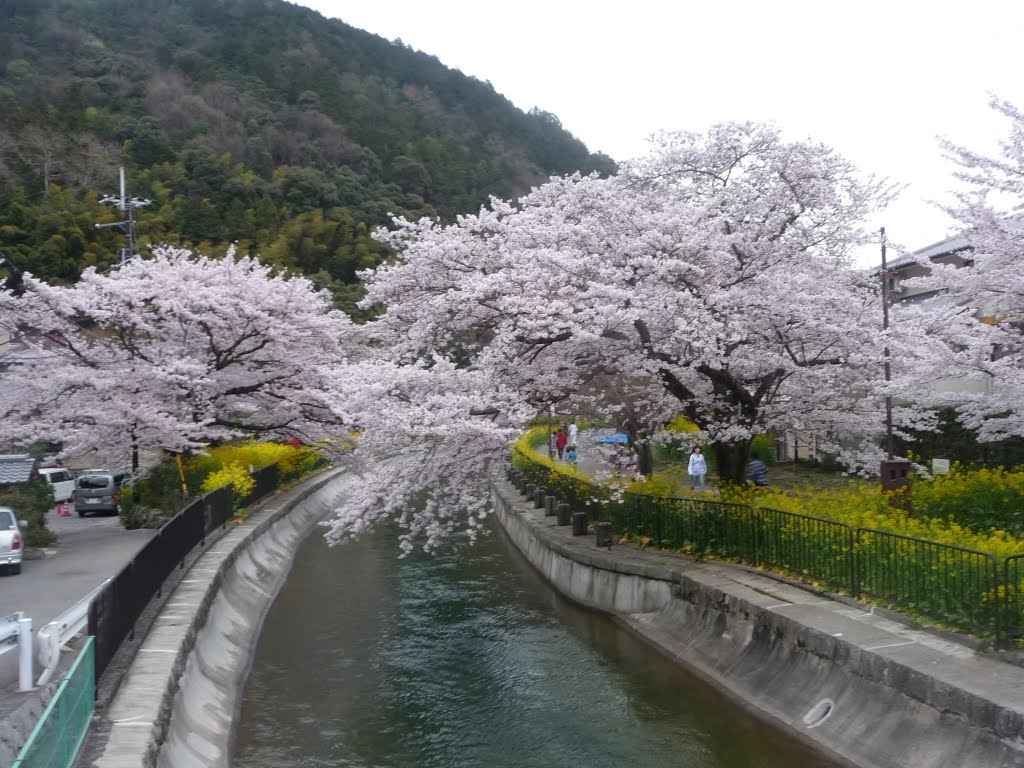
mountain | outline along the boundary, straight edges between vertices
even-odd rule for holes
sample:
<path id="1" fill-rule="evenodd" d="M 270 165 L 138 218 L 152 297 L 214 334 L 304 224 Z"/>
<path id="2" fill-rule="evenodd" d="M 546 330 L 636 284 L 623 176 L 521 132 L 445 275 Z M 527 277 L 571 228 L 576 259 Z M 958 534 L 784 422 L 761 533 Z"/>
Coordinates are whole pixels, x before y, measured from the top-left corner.
<path id="1" fill-rule="evenodd" d="M 140 241 L 181 243 L 217 253 L 230 241 L 279 265 L 315 275 L 346 303 L 357 270 L 378 263 L 385 251 L 369 234 L 391 214 L 448 218 L 477 209 L 490 196 L 515 197 L 552 174 L 615 172 L 613 160 L 590 152 L 549 113 L 536 109 L 525 114 L 487 84 L 447 67 L 434 57 L 279 0 L 4 0 L 0 6 L 0 249 L 17 268 L 54 280 L 73 281 L 85 266 L 113 264 L 122 239 L 117 228 L 96 229 L 93 224 L 118 221 L 120 212 L 98 199 L 116 191 L 118 165 L 126 165 L 131 194 L 154 201 L 138 215 Z"/>

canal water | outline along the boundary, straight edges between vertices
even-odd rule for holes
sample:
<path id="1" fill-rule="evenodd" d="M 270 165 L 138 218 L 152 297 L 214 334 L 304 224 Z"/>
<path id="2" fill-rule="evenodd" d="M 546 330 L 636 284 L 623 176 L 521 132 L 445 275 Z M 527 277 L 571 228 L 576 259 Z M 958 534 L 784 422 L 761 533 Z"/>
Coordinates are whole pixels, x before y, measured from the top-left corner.
<path id="1" fill-rule="evenodd" d="M 831 764 L 761 724 L 602 615 L 581 608 L 559 597 L 498 533 L 473 546 L 461 541 L 437 557 L 418 554 L 399 560 L 395 536 L 383 532 L 331 550 L 316 533 L 301 548 L 288 581 L 267 616 L 247 685 L 236 735 L 234 768 L 735 768 L 823 768 Z"/>

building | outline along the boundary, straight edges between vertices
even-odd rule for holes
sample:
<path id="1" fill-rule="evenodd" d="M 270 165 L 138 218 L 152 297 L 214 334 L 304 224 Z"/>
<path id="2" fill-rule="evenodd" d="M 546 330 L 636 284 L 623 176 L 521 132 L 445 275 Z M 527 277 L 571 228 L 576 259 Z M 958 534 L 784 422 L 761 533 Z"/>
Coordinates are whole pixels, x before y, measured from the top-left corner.
<path id="1" fill-rule="evenodd" d="M 0 454 L 0 493 L 10 490 L 15 486 L 27 483 L 36 476 L 36 461 L 30 454 Z"/>
<path id="2" fill-rule="evenodd" d="M 887 287 L 892 301 L 919 301 L 936 295 L 936 291 L 917 286 L 908 285 L 906 281 L 912 278 L 927 276 L 928 270 L 926 263 L 948 264 L 958 267 L 970 266 L 971 262 L 971 247 L 967 239 L 962 235 L 957 235 L 915 251 L 910 255 L 889 263 L 887 267 Z"/>

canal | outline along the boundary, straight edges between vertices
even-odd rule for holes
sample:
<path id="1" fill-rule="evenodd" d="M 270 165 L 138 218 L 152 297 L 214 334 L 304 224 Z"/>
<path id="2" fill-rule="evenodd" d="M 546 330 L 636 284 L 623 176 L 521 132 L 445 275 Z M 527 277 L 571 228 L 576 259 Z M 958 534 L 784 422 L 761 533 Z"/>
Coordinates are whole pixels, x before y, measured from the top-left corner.
<path id="1" fill-rule="evenodd" d="M 498 533 L 472 547 L 460 542 L 438 557 L 418 554 L 399 561 L 394 535 L 383 532 L 331 550 L 316 533 L 302 545 L 289 579 L 267 616 L 242 703 L 235 745 L 234 768 L 669 768 L 823 768 L 832 764 L 759 722 L 603 616 L 581 608 L 559 597 Z"/>

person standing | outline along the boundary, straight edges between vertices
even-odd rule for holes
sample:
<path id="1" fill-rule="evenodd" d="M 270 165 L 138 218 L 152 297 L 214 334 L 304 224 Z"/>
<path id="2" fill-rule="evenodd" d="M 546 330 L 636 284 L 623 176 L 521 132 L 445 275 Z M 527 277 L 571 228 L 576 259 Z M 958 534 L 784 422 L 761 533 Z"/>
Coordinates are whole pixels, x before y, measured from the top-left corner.
<path id="1" fill-rule="evenodd" d="M 568 442 L 568 437 L 566 433 L 563 429 L 559 429 L 555 436 L 556 442 L 556 446 L 559 460 L 562 460 L 564 455 L 565 449 Z"/>
<path id="2" fill-rule="evenodd" d="M 578 428 L 575 423 L 570 423 L 568 427 L 568 444 L 573 447 L 577 446 Z"/>
<path id="3" fill-rule="evenodd" d="M 691 478 L 691 489 L 695 489 L 699 486 L 702 490 L 705 489 L 705 476 L 707 472 L 707 467 L 706 460 L 703 454 L 701 446 L 695 446 L 689 458 L 688 469 L 688 473 Z"/>

